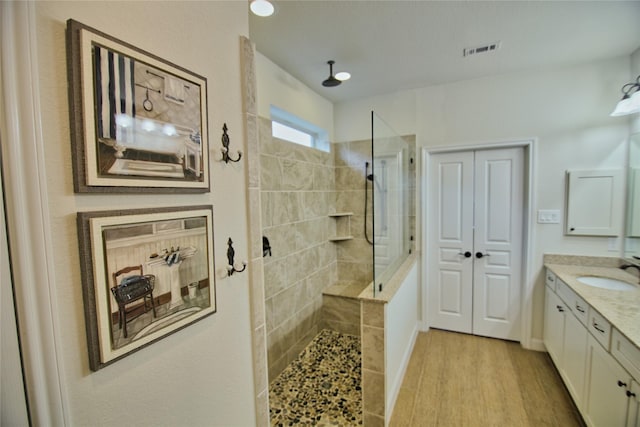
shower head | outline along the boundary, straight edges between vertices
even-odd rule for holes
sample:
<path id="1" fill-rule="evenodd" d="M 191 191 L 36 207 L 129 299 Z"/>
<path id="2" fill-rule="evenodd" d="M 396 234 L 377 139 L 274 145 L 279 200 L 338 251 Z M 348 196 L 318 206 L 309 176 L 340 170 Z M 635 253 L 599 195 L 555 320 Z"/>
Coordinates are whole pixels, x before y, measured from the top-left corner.
<path id="1" fill-rule="evenodd" d="M 374 178 L 374 175 L 372 174 L 369 174 L 369 176 L 368 174 L 366 178 L 368 178 L 366 179 L 373 182 Z"/>
<path id="2" fill-rule="evenodd" d="M 330 70 L 330 75 L 327 79 L 322 82 L 322 85 L 326 87 L 334 87 L 340 85 L 342 82 L 333 76 L 333 64 L 336 62 L 330 59 L 327 63 L 329 64 Z"/>

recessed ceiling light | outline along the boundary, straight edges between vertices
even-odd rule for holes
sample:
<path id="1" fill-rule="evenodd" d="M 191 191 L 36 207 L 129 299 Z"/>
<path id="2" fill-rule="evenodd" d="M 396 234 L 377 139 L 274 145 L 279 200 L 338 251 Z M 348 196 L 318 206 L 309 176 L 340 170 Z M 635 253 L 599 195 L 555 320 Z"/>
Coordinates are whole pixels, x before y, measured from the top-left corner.
<path id="1" fill-rule="evenodd" d="M 274 5 L 267 0 L 252 0 L 250 4 L 250 9 L 255 15 L 263 17 L 271 16 L 274 12 Z"/>
<path id="2" fill-rule="evenodd" d="M 341 81 L 345 81 L 351 78 L 351 74 L 347 72 L 343 71 L 335 74 L 335 78 Z"/>

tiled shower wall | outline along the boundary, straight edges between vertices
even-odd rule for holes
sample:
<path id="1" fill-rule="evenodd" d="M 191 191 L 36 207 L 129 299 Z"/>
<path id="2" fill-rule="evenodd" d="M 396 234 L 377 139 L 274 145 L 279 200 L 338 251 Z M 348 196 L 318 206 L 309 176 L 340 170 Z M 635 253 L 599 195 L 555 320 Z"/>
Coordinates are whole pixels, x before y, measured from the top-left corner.
<path id="1" fill-rule="evenodd" d="M 366 241 L 364 232 L 365 218 L 365 161 L 370 163 L 369 173 L 371 173 L 371 140 L 364 140 L 351 142 L 337 143 L 332 145 L 335 154 L 336 212 L 352 212 L 353 216 L 349 219 L 351 227 L 350 233 L 355 239 L 338 243 L 337 248 L 338 281 L 342 283 L 350 283 L 357 282 L 362 284 L 363 288 L 373 280 L 372 246 Z M 372 234 L 372 200 L 370 186 L 369 187 L 367 213 L 368 236 Z"/>
<path id="2" fill-rule="evenodd" d="M 373 279 L 372 247 L 365 239 L 364 228 L 365 183 L 366 171 L 365 162 L 369 162 L 369 173 L 372 173 L 371 158 L 371 140 L 356 141 L 332 144 L 335 155 L 336 211 L 341 212 L 353 212 L 351 219 L 351 234 L 355 239 L 337 244 L 338 282 L 349 283 L 357 282 L 362 284 L 364 289 Z M 403 137 L 408 146 L 408 155 L 413 161 L 409 163 L 408 189 L 409 203 L 409 234 L 414 237 L 412 252 L 415 251 L 416 221 L 416 202 L 415 198 L 416 182 L 415 135 Z M 367 235 L 372 238 L 372 190 L 369 184 L 367 196 Z"/>
<path id="3" fill-rule="evenodd" d="M 269 376 L 271 380 L 277 376 L 319 332 L 322 302 L 322 291 L 336 281 L 336 246 L 327 239 L 335 233 L 335 225 L 327 215 L 335 211 L 334 176 L 333 154 L 280 140 L 271 136 L 271 120 L 259 117 L 262 220 L 263 234 L 270 242 L 271 254 L 264 257 L 264 276 Z"/>
<path id="4" fill-rule="evenodd" d="M 271 255 L 264 256 L 264 284 L 269 380 L 274 379 L 316 335 L 321 327 L 334 327 L 335 323 L 322 318 L 323 290 L 337 282 L 365 287 L 373 280 L 372 248 L 366 241 L 364 231 L 365 175 L 365 161 L 371 162 L 371 140 L 366 140 L 331 144 L 331 154 L 271 137 L 271 120 L 259 117 L 260 184 L 262 229 L 271 246 Z M 352 235 L 353 239 L 334 243 L 327 240 L 336 233 L 336 221 L 346 221 L 327 217 L 332 212 L 353 212 L 352 216 L 347 219 L 350 229 L 339 233 Z M 410 211 L 415 213 L 415 161 L 410 167 Z M 367 226 L 371 237 L 372 207 L 371 190 L 369 187 Z M 405 137 L 410 147 L 410 157 L 415 157 L 415 137 Z M 342 332 L 359 334 L 359 325 L 349 329 Z M 415 236 L 415 215 L 410 220 L 411 232 Z M 350 302 L 337 300 L 340 305 Z"/>

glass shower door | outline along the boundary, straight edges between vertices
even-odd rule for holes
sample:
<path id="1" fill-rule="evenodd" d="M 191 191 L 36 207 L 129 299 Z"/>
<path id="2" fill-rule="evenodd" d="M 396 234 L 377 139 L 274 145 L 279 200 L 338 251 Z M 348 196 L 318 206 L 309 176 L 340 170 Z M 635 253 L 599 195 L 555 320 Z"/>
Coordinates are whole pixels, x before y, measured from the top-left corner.
<path id="1" fill-rule="evenodd" d="M 408 144 L 383 120 L 372 110 L 372 173 L 367 177 L 369 182 L 369 191 L 372 196 L 373 204 L 370 215 L 372 227 L 374 277 L 373 284 L 373 292 L 374 296 L 383 291 L 385 285 L 405 259 L 410 254 L 409 223 L 409 190 L 408 179 L 409 163 Z"/>

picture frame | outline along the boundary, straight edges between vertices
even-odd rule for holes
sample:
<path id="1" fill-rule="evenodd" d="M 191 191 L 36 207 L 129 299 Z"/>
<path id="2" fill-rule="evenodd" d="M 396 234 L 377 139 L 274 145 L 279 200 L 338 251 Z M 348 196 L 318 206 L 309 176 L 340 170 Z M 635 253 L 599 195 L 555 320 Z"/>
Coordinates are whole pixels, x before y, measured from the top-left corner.
<path id="1" fill-rule="evenodd" d="M 78 212 L 77 221 L 83 295 L 90 369 L 96 371 L 126 356 L 198 321 L 216 312 L 216 298 L 213 235 L 213 209 L 211 205 L 176 207 L 114 211 Z"/>
<path id="2" fill-rule="evenodd" d="M 207 122 L 207 80 L 202 76 L 74 20 L 70 19 L 67 23 L 67 63 L 74 191 L 78 193 L 202 193 L 210 190 L 208 127 Z"/>

